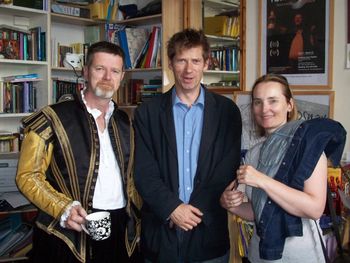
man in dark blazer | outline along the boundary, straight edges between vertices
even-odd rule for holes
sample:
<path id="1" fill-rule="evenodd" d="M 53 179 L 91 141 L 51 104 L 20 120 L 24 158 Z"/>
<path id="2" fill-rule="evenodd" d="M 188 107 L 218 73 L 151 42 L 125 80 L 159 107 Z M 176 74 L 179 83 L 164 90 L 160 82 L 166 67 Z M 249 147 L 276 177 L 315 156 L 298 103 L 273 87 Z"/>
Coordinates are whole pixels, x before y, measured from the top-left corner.
<path id="1" fill-rule="evenodd" d="M 219 199 L 226 186 L 233 180 L 240 161 L 241 131 L 242 126 L 240 112 L 234 102 L 220 95 L 208 91 L 200 82 L 207 67 L 210 49 L 206 38 L 202 31 L 186 29 L 171 37 L 168 43 L 169 68 L 174 72 L 175 84 L 171 90 L 147 103 L 143 103 L 135 112 L 135 180 L 136 186 L 144 201 L 142 209 L 141 246 L 147 262 L 228 262 L 229 254 L 229 240 L 227 220 L 227 213 L 220 205 Z"/>

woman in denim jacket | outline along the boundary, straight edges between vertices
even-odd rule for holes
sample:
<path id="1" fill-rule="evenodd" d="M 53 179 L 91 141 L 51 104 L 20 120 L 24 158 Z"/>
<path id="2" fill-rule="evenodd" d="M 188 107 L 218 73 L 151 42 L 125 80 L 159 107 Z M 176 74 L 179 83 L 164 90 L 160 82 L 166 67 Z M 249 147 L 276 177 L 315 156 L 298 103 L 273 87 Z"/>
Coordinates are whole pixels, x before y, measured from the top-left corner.
<path id="1" fill-rule="evenodd" d="M 287 81 L 283 76 L 270 74 L 263 76 L 256 80 L 252 90 L 252 113 L 259 132 L 265 139 L 247 152 L 245 162 L 236 172 L 238 183 L 246 185 L 246 193 L 250 202 L 243 202 L 244 194 L 237 189 L 237 181 L 232 182 L 225 190 L 220 199 L 221 205 L 232 213 L 250 221 L 255 221 L 254 232 L 249 246 L 248 257 L 252 263 L 261 262 L 299 262 L 318 263 L 325 262 L 320 239 L 318 234 L 319 226 L 316 222 L 321 216 L 325 207 L 327 187 L 327 156 L 335 165 L 339 163 L 345 142 L 346 132 L 339 122 L 328 119 L 315 119 L 306 121 L 296 120 L 297 114 L 296 105 Z"/>

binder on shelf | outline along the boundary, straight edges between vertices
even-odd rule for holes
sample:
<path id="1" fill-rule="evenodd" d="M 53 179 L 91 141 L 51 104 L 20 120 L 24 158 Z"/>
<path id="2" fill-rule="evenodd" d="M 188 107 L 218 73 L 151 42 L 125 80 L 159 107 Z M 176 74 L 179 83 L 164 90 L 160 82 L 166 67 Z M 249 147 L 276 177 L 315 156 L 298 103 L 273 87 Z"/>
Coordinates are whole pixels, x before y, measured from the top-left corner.
<path id="1" fill-rule="evenodd" d="M 125 67 L 126 69 L 130 69 L 131 67 L 131 63 L 129 51 L 128 45 L 125 28 L 119 31 L 118 30 L 118 35 L 120 47 L 123 49 L 125 56 Z"/>
<path id="2" fill-rule="evenodd" d="M 102 1 L 96 1 L 93 3 L 89 5 L 90 9 L 90 15 L 91 19 L 95 19 L 111 21 L 116 20 L 117 15 L 118 11 L 118 1 L 116 0 L 106 0 Z"/>
<path id="3" fill-rule="evenodd" d="M 129 56 L 130 56 L 131 67 L 135 69 L 137 58 L 142 51 L 143 46 L 144 46 L 148 39 L 149 33 L 149 32 L 146 28 L 136 27 L 128 27 L 130 28 L 125 28 L 126 35 L 128 47 Z"/>
<path id="4" fill-rule="evenodd" d="M 52 3 L 51 6 L 51 11 L 54 13 L 72 16 L 84 18 L 90 18 L 90 10 L 91 9 L 82 7 L 66 5 L 62 4 Z"/>
<path id="5" fill-rule="evenodd" d="M 146 56 L 150 41 L 151 37 L 151 34 L 150 34 L 147 41 L 146 42 L 142 49 L 142 51 L 141 51 L 136 59 L 135 64 L 135 68 L 140 68 L 142 67 L 142 63 L 144 60 L 145 56 Z"/>

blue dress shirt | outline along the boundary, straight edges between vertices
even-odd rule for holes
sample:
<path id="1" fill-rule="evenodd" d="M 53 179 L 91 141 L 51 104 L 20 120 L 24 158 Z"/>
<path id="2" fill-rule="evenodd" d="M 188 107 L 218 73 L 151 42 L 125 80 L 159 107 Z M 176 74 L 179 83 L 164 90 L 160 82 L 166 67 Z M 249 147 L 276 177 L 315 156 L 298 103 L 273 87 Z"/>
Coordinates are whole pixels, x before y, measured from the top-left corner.
<path id="1" fill-rule="evenodd" d="M 188 203 L 193 189 L 193 183 L 196 172 L 203 123 L 204 101 L 204 89 L 201 87 L 199 96 L 194 104 L 189 107 L 180 100 L 176 94 L 175 89 L 174 89 L 172 94 L 174 122 L 175 126 L 178 161 L 179 181 L 179 197 L 184 203 Z"/>

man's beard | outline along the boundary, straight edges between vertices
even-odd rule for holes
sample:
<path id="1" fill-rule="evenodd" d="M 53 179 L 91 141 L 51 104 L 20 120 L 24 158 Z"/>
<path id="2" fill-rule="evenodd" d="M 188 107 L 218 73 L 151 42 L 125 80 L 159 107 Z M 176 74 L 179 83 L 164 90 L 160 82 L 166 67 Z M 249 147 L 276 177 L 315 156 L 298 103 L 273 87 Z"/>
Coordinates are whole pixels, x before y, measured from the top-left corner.
<path id="1" fill-rule="evenodd" d="M 107 89 L 103 87 L 104 86 L 109 86 L 107 85 L 102 85 L 102 88 L 100 85 L 97 85 L 94 90 L 95 95 L 100 98 L 105 99 L 111 99 L 113 97 L 114 91 L 113 89 Z"/>

